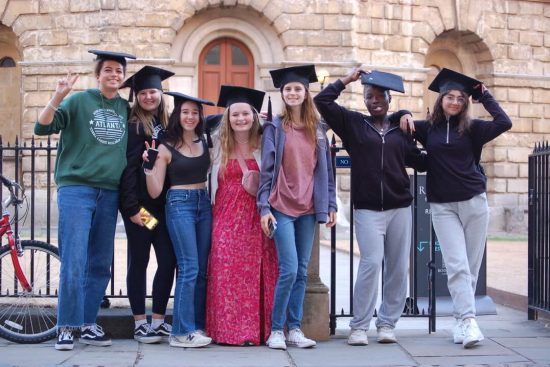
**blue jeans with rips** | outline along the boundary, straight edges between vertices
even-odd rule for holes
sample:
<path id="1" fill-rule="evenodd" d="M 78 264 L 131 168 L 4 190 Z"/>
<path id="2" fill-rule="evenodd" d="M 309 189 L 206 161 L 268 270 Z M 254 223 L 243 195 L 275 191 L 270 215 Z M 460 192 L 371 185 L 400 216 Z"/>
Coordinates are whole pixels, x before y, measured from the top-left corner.
<path id="1" fill-rule="evenodd" d="M 59 187 L 58 192 L 58 205 L 59 213 L 58 236 L 60 255 L 61 259 L 60 282 L 58 294 L 58 327 L 78 328 L 84 325 L 95 324 L 100 304 L 111 276 L 111 266 L 113 258 L 114 238 L 117 220 L 119 199 L 118 191 L 97 188 L 86 186 L 75 185 Z"/>
<path id="2" fill-rule="evenodd" d="M 279 264 L 279 274 L 276 285 L 272 315 L 272 330 L 283 330 L 286 320 L 289 330 L 300 328 L 303 312 L 303 305 L 307 281 L 307 271 L 313 245 L 316 221 L 314 214 L 295 217 L 289 216 L 272 209 L 273 214 L 277 222 L 277 228 L 274 235 Z"/>
<path id="3" fill-rule="evenodd" d="M 183 336 L 198 330 L 205 330 L 206 278 L 208 259 L 211 243 L 212 213 L 209 195 L 206 189 L 170 189 L 167 194 L 165 211 L 168 231 L 173 245 L 178 267 L 175 290 L 172 331 L 173 336 Z"/>

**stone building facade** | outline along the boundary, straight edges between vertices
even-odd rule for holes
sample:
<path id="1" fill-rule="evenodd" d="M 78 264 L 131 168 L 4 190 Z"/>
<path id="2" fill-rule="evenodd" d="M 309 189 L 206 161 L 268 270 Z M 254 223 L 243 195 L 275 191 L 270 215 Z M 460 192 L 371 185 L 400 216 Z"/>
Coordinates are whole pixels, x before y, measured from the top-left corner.
<path id="1" fill-rule="evenodd" d="M 57 79 L 69 70 L 80 75 L 76 90 L 95 86 L 89 49 L 93 48 L 125 51 L 137 55 L 138 60 L 129 64 L 131 74 L 147 63 L 164 67 L 177 73 L 165 86 L 169 89 L 202 96 L 209 47 L 219 40 L 235 41 L 243 50 L 249 62 L 248 75 L 250 86 L 269 91 L 277 110 L 281 101 L 271 82 L 268 71 L 273 68 L 304 63 L 314 63 L 329 74 L 326 83 L 344 75 L 355 65 L 398 73 L 404 77 L 406 94 L 394 96 L 393 109 L 406 108 L 422 118 L 436 97 L 426 89 L 438 69 L 446 67 L 461 71 L 484 81 L 515 122 L 512 130 L 485 147 L 482 159 L 488 176 L 489 201 L 492 211 L 491 232 L 526 233 L 527 185 L 527 158 L 536 142 L 550 139 L 550 3 L 546 1 L 504 0 L 386 0 L 159 0 L 152 2 L 124 0 L 0 0 L 0 131 L 5 142 L 14 140 L 16 135 L 27 141 L 32 137 L 33 125 L 39 111 L 50 99 Z M 350 86 L 340 101 L 352 109 L 364 110 L 360 84 Z M 348 174 L 341 174 L 338 186 L 344 197 L 349 188 Z M 479 116 L 487 116 L 477 105 L 472 114 Z M 28 172 L 29 168 L 23 161 L 22 172 Z M 315 94 L 321 86 L 317 84 L 312 87 Z"/>

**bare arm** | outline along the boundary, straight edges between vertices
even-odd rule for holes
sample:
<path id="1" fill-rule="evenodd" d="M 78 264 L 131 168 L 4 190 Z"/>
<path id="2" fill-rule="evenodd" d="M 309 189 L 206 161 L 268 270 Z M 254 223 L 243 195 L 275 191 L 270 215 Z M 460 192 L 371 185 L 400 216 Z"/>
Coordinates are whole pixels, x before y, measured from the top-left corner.
<path id="1" fill-rule="evenodd" d="M 56 89 L 54 94 L 51 100 L 49 101 L 47 106 L 43 108 L 38 117 L 38 123 L 42 125 L 50 125 L 54 119 L 54 115 L 59 105 L 62 101 L 70 92 L 74 84 L 78 78 L 78 75 L 72 76 L 70 72 L 69 72 L 66 77 L 58 80 Z"/>

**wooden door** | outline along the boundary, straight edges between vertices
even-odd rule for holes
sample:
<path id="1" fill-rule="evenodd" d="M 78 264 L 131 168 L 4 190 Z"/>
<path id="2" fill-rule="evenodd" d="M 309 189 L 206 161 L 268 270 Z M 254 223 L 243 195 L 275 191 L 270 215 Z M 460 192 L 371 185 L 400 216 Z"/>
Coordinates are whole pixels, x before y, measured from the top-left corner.
<path id="1" fill-rule="evenodd" d="M 231 38 L 224 37 L 215 40 L 211 42 L 204 48 L 199 57 L 199 97 L 210 100 L 217 104 L 220 87 L 223 84 L 235 85 L 254 88 L 254 64 L 252 55 L 248 48 L 241 42 Z M 206 106 L 205 110 L 205 114 L 219 113 L 223 112 L 223 108 L 219 108 Z"/>

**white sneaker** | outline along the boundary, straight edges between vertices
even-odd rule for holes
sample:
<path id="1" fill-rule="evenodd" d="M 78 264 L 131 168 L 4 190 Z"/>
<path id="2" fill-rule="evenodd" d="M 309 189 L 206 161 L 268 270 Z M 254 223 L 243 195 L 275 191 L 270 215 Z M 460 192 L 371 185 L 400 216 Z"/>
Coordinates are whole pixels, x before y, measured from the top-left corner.
<path id="1" fill-rule="evenodd" d="M 350 345 L 359 346 L 368 345 L 367 331 L 362 329 L 352 329 L 347 342 Z"/>
<path id="2" fill-rule="evenodd" d="M 464 338 L 462 343 L 464 348 L 469 348 L 473 346 L 484 339 L 484 337 L 475 319 L 473 318 L 469 318 L 463 321 Z"/>
<path id="3" fill-rule="evenodd" d="M 462 344 L 464 339 L 464 327 L 463 322 L 461 319 L 457 319 L 453 329 L 453 340 L 455 344 Z"/>
<path id="4" fill-rule="evenodd" d="M 377 329 L 377 335 L 378 333 L 377 341 L 380 343 L 396 343 L 397 341 L 393 328 L 392 328 L 388 326 L 382 326 L 378 328 Z"/>
<path id="5" fill-rule="evenodd" d="M 289 331 L 286 342 L 290 345 L 295 346 L 299 348 L 307 348 L 312 347 L 316 345 L 316 343 L 314 340 L 307 338 L 299 328 L 297 328 Z"/>
<path id="6" fill-rule="evenodd" d="M 209 337 L 201 335 L 197 330 L 185 336 L 170 336 L 169 344 L 173 347 L 194 348 L 203 347 L 209 345 L 213 340 Z"/>
<path id="7" fill-rule="evenodd" d="M 266 344 L 269 348 L 274 349 L 286 350 L 287 346 L 286 345 L 285 338 L 284 334 L 282 330 L 272 330 L 270 335 L 267 341 L 266 340 Z"/>

